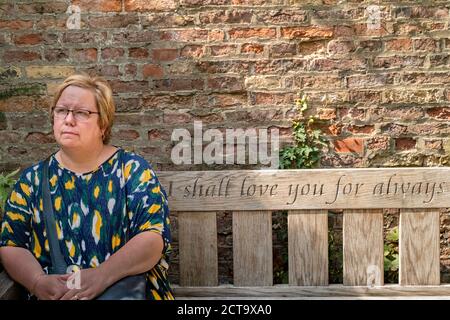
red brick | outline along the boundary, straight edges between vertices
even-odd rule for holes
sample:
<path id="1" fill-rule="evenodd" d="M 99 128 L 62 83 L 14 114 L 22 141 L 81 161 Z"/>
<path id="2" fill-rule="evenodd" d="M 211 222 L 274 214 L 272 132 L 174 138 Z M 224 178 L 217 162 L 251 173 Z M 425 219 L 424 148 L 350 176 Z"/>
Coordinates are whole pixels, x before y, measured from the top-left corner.
<path id="1" fill-rule="evenodd" d="M 5 62 L 17 62 L 28 61 L 39 60 L 40 58 L 40 53 L 32 51 L 31 51 L 30 51 L 8 50 L 10 51 L 5 51 L 3 58 Z"/>
<path id="2" fill-rule="evenodd" d="M 295 98 L 294 94 L 290 93 L 270 93 L 260 92 L 256 92 L 251 95 L 252 104 L 261 105 L 259 104 L 266 105 L 292 105 L 294 102 L 294 98 Z"/>
<path id="3" fill-rule="evenodd" d="M 48 133 L 36 132 L 30 132 L 25 138 L 25 142 L 31 143 L 44 144 L 53 143 L 56 141 L 55 140 L 52 133 Z"/>
<path id="4" fill-rule="evenodd" d="M 188 42 L 201 41 L 207 41 L 209 32 L 208 30 L 198 29 L 183 29 L 185 30 L 164 31 L 160 37 L 161 40 L 174 41 Z"/>
<path id="5" fill-rule="evenodd" d="M 0 111 L 9 112 L 27 112 L 32 111 L 34 99 L 33 99 L 29 97 L 18 96 L 14 96 L 9 98 L 0 100 Z"/>
<path id="6" fill-rule="evenodd" d="M 244 86 L 243 81 L 241 78 L 231 77 L 221 77 L 217 78 L 209 78 L 207 81 L 207 87 L 213 90 L 234 91 L 239 91 L 243 90 Z"/>
<path id="7" fill-rule="evenodd" d="M 69 57 L 69 51 L 65 49 L 45 49 L 44 54 L 44 56 L 45 60 L 53 62 L 57 62 L 64 61 L 64 62 L 68 61 Z"/>
<path id="8" fill-rule="evenodd" d="M 338 140 L 334 141 L 334 143 L 335 151 L 339 153 L 360 153 L 360 155 L 363 151 L 363 144 L 364 140 L 363 139 L 355 138 L 345 138 L 347 139 Z"/>
<path id="9" fill-rule="evenodd" d="M 110 81 L 110 84 L 113 90 L 113 92 L 118 93 L 136 92 L 140 93 L 145 92 L 149 90 L 148 82 L 146 81 L 123 81 L 113 80 L 115 81 Z"/>
<path id="10" fill-rule="evenodd" d="M 347 79 L 347 84 L 348 88 L 369 88 L 390 85 L 392 85 L 394 81 L 394 78 L 392 74 L 371 74 L 367 75 L 359 75 L 349 76 Z"/>
<path id="11" fill-rule="evenodd" d="M 69 43 L 71 44 L 76 43 L 80 44 L 97 43 L 105 43 L 107 37 L 107 33 L 105 32 L 85 32 L 71 31 L 69 32 L 65 32 L 63 35 L 62 39 L 64 43 Z"/>
<path id="12" fill-rule="evenodd" d="M 425 61 L 425 56 L 388 56 L 386 57 L 375 57 L 373 63 L 373 68 L 392 68 L 397 67 L 406 68 L 410 67 L 411 68 L 424 66 L 423 65 Z"/>
<path id="13" fill-rule="evenodd" d="M 128 14 L 119 14 L 112 16 L 89 17 L 88 26 L 91 28 L 126 28 L 130 26 L 135 26 L 139 25 L 139 17 L 130 13 Z"/>
<path id="14" fill-rule="evenodd" d="M 241 53 L 248 53 L 259 54 L 263 52 L 264 50 L 264 46 L 260 44 L 254 43 L 246 43 L 242 45 L 241 49 Z"/>
<path id="15" fill-rule="evenodd" d="M 164 74 L 163 69 L 160 65 L 152 64 L 148 64 L 143 66 L 143 77 L 146 78 L 150 77 L 153 78 L 161 78 Z"/>
<path id="16" fill-rule="evenodd" d="M 196 16 L 193 14 L 188 14 L 185 12 L 181 13 L 177 13 L 172 11 L 173 12 L 157 12 L 141 16 L 141 26 L 144 28 L 166 28 L 181 27 L 194 26 L 196 22 Z"/>
<path id="17" fill-rule="evenodd" d="M 247 95 L 239 93 L 211 93 L 213 94 L 195 95 L 195 107 L 204 108 L 223 108 L 236 107 L 243 106 L 247 101 Z"/>
<path id="18" fill-rule="evenodd" d="M 317 40 L 313 41 L 308 41 L 302 42 L 298 44 L 299 54 L 304 55 L 319 54 L 326 53 L 327 48 L 326 43 L 325 41 L 320 40 Z"/>
<path id="19" fill-rule="evenodd" d="M 180 54 L 182 57 L 199 58 L 203 57 L 205 52 L 205 50 L 203 46 L 199 45 L 188 45 L 184 47 L 183 47 Z"/>
<path id="20" fill-rule="evenodd" d="M 214 56 L 219 56 L 232 55 L 236 53 L 237 47 L 236 45 L 222 45 L 218 46 L 212 46 L 210 47 L 211 55 Z"/>
<path id="21" fill-rule="evenodd" d="M 87 49 L 76 49 L 73 53 L 72 57 L 75 61 L 86 62 L 93 62 L 97 61 L 97 49 L 95 48 L 91 48 Z"/>
<path id="22" fill-rule="evenodd" d="M 231 4 L 231 0 L 180 0 L 180 4 L 183 6 L 187 6 L 188 7 L 192 6 L 218 5 L 224 5 Z"/>
<path id="23" fill-rule="evenodd" d="M 332 108 L 320 108 L 317 112 L 320 120 L 331 120 L 336 119 L 336 110 Z"/>
<path id="24" fill-rule="evenodd" d="M 92 76 L 99 75 L 101 75 L 105 77 L 116 77 L 120 76 L 119 66 L 115 65 L 102 65 L 98 64 L 94 67 L 92 67 L 84 69 L 84 68 L 80 70 L 85 72 Z"/>
<path id="25" fill-rule="evenodd" d="M 17 8 L 19 13 L 24 14 L 36 14 L 53 13 L 57 13 L 61 14 L 66 12 L 68 5 L 64 2 L 49 1 L 45 2 L 41 2 L 28 4 L 17 4 Z"/>
<path id="26" fill-rule="evenodd" d="M 139 59 L 143 59 L 148 57 L 149 55 L 148 50 L 145 48 L 129 48 L 129 56 L 130 58 Z"/>
<path id="27" fill-rule="evenodd" d="M 261 38 L 266 39 L 275 38 L 276 36 L 276 29 L 272 28 L 235 28 L 228 31 L 229 35 L 231 39 L 254 38 Z"/>
<path id="28" fill-rule="evenodd" d="M 331 38 L 333 35 L 333 28 L 327 27 L 282 27 L 281 30 L 281 35 L 283 38 L 292 39 L 307 38 L 311 39 L 322 38 Z"/>
<path id="29" fill-rule="evenodd" d="M 156 109 L 177 108 L 191 108 L 193 105 L 193 99 L 192 95 L 152 95 L 142 99 L 142 107 L 144 110 L 149 109 Z"/>
<path id="30" fill-rule="evenodd" d="M 37 30 L 67 30 L 66 25 L 67 17 L 56 17 L 45 15 L 44 17 L 37 21 L 35 26 Z M 83 21 L 82 19 L 81 26 L 82 28 L 83 26 Z"/>
<path id="31" fill-rule="evenodd" d="M 383 150 L 385 151 L 390 149 L 390 138 L 385 136 L 379 136 L 372 138 L 367 141 L 367 149 L 372 150 Z"/>
<path id="32" fill-rule="evenodd" d="M 219 41 L 223 41 L 225 38 L 225 32 L 222 30 L 218 30 L 217 29 L 209 31 L 208 38 L 210 42 Z"/>
<path id="33" fill-rule="evenodd" d="M 219 11 L 213 11 L 201 12 L 199 15 L 200 22 L 203 24 L 212 24 L 225 23 L 229 24 L 238 23 L 250 23 L 253 15 L 251 11 L 229 10 L 225 11 L 224 9 Z"/>
<path id="34" fill-rule="evenodd" d="M 403 51 L 401 52 L 407 51 L 411 51 L 412 49 L 412 40 L 410 39 L 392 39 L 394 40 L 389 40 L 385 42 L 385 47 L 387 51 Z"/>
<path id="35" fill-rule="evenodd" d="M 161 32 L 157 31 L 150 30 L 140 31 L 135 31 L 125 30 L 118 33 L 114 33 L 112 37 L 113 38 L 113 42 L 119 45 L 123 45 L 123 43 L 136 43 L 140 42 L 145 43 L 161 40 Z"/>
<path id="36" fill-rule="evenodd" d="M 312 60 L 311 59 L 310 68 L 311 71 L 322 71 L 343 70 L 353 70 L 351 71 L 360 70 L 366 70 L 367 66 L 366 59 L 364 58 L 355 58 L 349 59 L 335 59 L 319 58 Z"/>
<path id="37" fill-rule="evenodd" d="M 438 119 L 446 120 L 450 119 L 450 108 L 441 107 L 437 107 L 435 108 L 431 108 L 426 110 L 428 116 L 433 118 Z"/>
<path id="38" fill-rule="evenodd" d="M 33 45 L 38 44 L 43 42 L 43 38 L 42 38 L 41 34 L 25 34 L 27 35 L 15 36 L 14 39 L 14 43 L 17 45 Z"/>
<path id="39" fill-rule="evenodd" d="M 153 140 L 157 141 L 164 140 L 170 140 L 171 134 L 168 130 L 156 129 L 152 129 L 148 131 L 148 140 Z"/>
<path id="40" fill-rule="evenodd" d="M 325 88 L 329 89 L 333 88 L 335 89 L 344 87 L 343 86 L 341 77 L 329 75 L 330 76 L 319 76 L 301 77 L 296 79 L 295 78 L 296 86 L 300 86 L 302 88 L 310 88 L 325 89 Z"/>
<path id="41" fill-rule="evenodd" d="M 435 40 L 430 38 L 426 39 L 415 39 L 413 42 L 415 51 L 422 51 L 433 52 L 437 50 L 437 45 Z"/>
<path id="42" fill-rule="evenodd" d="M 171 0 L 124 0 L 125 7 L 125 11 L 131 11 L 144 12 L 165 11 L 169 11 L 177 8 L 177 1 Z"/>
<path id="43" fill-rule="evenodd" d="M 31 29 L 33 26 L 33 21 L 25 20 L 0 20 L 0 29 L 12 29 L 16 30 L 23 29 Z"/>
<path id="44" fill-rule="evenodd" d="M 18 145 L 21 140 L 21 134 L 17 132 L 5 131 L 0 131 L 0 140 L 3 142 L 1 143 L 10 144 Z"/>
<path id="45" fill-rule="evenodd" d="M 133 78 L 136 77 L 137 73 L 137 66 L 134 64 L 126 64 L 125 67 L 125 75 L 133 77 Z"/>
<path id="46" fill-rule="evenodd" d="M 375 130 L 373 125 L 361 125 L 363 126 L 350 125 L 346 130 L 351 133 L 356 134 L 370 134 L 374 132 L 374 130 Z"/>
<path id="47" fill-rule="evenodd" d="M 162 61 L 172 61 L 179 57 L 178 49 L 153 49 L 152 52 L 152 57 L 155 62 Z"/>
<path id="48" fill-rule="evenodd" d="M 191 123 L 192 121 L 192 116 L 189 114 L 184 112 L 180 112 L 166 111 L 165 113 L 164 111 L 163 122 L 166 123 L 170 124 L 177 123 Z"/>
<path id="49" fill-rule="evenodd" d="M 292 9 L 294 10 L 286 9 L 277 9 L 274 15 L 274 11 L 268 10 L 262 10 L 256 13 L 256 19 L 258 22 L 270 25 L 275 24 L 289 24 L 291 25 L 304 23 L 307 18 L 307 11 L 298 9 Z"/>
<path id="50" fill-rule="evenodd" d="M 140 112 L 139 99 L 135 98 L 115 98 L 116 106 L 116 112 L 121 113 L 130 112 Z M 115 123 L 116 122 L 118 114 L 116 114 L 116 118 Z"/>
<path id="51" fill-rule="evenodd" d="M 220 73 L 238 73 L 243 74 L 248 73 L 251 67 L 252 63 L 247 61 L 233 60 L 235 61 L 203 61 L 198 63 L 197 66 L 199 71 L 205 73 L 209 74 Z"/>
<path id="52" fill-rule="evenodd" d="M 102 51 L 101 56 L 103 60 L 113 60 L 124 56 L 124 49 L 122 48 L 103 48 Z"/>
<path id="53" fill-rule="evenodd" d="M 348 54 L 355 51 L 356 47 L 353 41 L 343 41 L 333 40 L 329 42 L 328 47 L 328 52 L 333 55 L 341 55 Z"/>
<path id="54" fill-rule="evenodd" d="M 381 128 L 382 132 L 388 134 L 392 136 L 399 136 L 403 135 L 408 132 L 408 127 L 405 125 L 403 125 L 395 123 L 391 123 L 386 125 Z"/>
<path id="55" fill-rule="evenodd" d="M 83 12 L 120 12 L 122 9 L 122 0 L 98 0 L 94 1 L 88 0 L 73 0 L 71 5 L 76 5 L 80 7 L 82 13 Z"/>
<path id="56" fill-rule="evenodd" d="M 442 150 L 443 146 L 443 141 L 441 140 L 425 140 L 425 147 L 426 149 L 435 150 Z"/>
<path id="57" fill-rule="evenodd" d="M 412 138 L 397 138 L 399 139 L 395 139 L 395 148 L 397 151 L 401 151 L 408 150 L 415 148 L 416 144 L 416 140 Z"/>
<path id="58" fill-rule="evenodd" d="M 296 55 L 297 51 L 297 45 L 294 43 L 282 43 L 278 44 L 275 44 L 269 47 L 270 57 L 272 58 L 287 57 Z"/>
<path id="59" fill-rule="evenodd" d="M 137 131 L 129 129 L 130 130 L 122 129 L 114 133 L 114 137 L 118 138 L 119 140 L 132 141 L 138 139 L 140 135 L 139 134 Z"/>
<path id="60" fill-rule="evenodd" d="M 174 79 L 154 80 L 154 86 L 155 90 L 160 91 L 168 91 L 189 90 L 189 91 L 196 90 L 203 90 L 204 85 L 204 81 L 201 79 L 183 79 L 177 78 L 179 79 Z"/>

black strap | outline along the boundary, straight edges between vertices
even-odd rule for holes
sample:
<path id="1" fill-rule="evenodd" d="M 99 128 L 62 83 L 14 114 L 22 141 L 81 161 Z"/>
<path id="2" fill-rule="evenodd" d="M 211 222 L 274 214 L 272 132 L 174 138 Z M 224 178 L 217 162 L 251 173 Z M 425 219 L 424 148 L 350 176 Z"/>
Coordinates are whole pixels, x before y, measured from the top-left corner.
<path id="1" fill-rule="evenodd" d="M 43 211 L 44 221 L 46 229 L 50 252 L 51 259 L 52 263 L 52 267 L 49 273 L 56 274 L 67 274 L 67 265 L 62 254 L 58 239 L 57 234 L 56 224 L 54 216 L 53 206 L 50 193 L 48 174 L 49 160 L 51 158 L 47 158 L 43 163 L 42 185 L 43 203 Z"/>

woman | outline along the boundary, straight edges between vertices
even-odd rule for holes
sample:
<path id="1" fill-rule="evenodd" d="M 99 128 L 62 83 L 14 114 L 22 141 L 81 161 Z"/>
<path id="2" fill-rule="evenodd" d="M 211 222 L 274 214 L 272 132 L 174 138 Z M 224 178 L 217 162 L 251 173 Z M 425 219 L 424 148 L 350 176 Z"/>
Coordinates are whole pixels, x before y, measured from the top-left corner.
<path id="1" fill-rule="evenodd" d="M 0 258 L 9 275 L 27 289 L 30 294 L 40 299 L 94 299 L 115 282 L 127 276 L 146 272 L 148 299 L 173 299 L 167 276 L 167 258 L 171 250 L 167 200 L 166 194 L 149 163 L 140 156 L 109 144 L 115 109 L 111 89 L 104 79 L 78 73 L 67 78 L 57 90 L 51 112 L 54 136 L 60 149 L 49 157 L 48 176 L 59 244 L 67 265 L 80 267 L 81 285 L 74 289 L 67 285 L 70 275 L 50 275 L 51 261 L 43 217 L 42 190 L 41 182 L 43 161 L 24 170 L 7 201 L 0 236 Z"/>

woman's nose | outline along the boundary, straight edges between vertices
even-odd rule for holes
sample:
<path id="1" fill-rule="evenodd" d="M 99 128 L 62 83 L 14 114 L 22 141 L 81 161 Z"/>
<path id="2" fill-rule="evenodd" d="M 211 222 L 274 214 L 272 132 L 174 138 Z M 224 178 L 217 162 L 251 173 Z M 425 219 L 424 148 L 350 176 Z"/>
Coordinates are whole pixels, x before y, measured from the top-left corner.
<path id="1" fill-rule="evenodd" d="M 67 123 L 73 124 L 75 121 L 74 116 L 72 111 L 69 111 L 64 120 Z"/>

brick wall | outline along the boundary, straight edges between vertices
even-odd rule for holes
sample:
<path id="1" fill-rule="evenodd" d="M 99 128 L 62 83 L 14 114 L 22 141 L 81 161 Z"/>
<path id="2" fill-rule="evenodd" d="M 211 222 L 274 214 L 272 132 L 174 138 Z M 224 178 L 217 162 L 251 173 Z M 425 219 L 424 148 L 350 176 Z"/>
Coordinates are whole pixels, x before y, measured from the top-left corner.
<path id="1" fill-rule="evenodd" d="M 57 83 L 76 70 L 97 73 L 110 80 L 117 104 L 117 114 L 112 143 L 135 150 L 150 160 L 157 169 L 187 169 L 191 166 L 173 166 L 170 159 L 172 128 L 192 128 L 193 120 L 202 120 L 204 128 L 279 127 L 283 144 L 290 142 L 290 121 L 294 115 L 293 100 L 300 90 L 309 96 L 311 113 L 318 114 L 323 121 L 318 125 L 326 132 L 330 145 L 322 160 L 323 167 L 414 166 L 446 164 L 450 144 L 450 107 L 449 64 L 450 42 L 448 1 L 266 0 L 122 0 L 26 1 L 19 0 L 0 2 L 0 171 L 34 163 L 56 149 L 46 111 Z M 70 30 L 65 26 L 69 15 L 66 11 L 71 4 L 81 8 L 81 30 Z M 367 5 L 378 5 L 381 13 L 380 28 L 368 28 Z M 448 239 L 447 228 L 443 228 L 443 238 Z M 222 248 L 229 248 L 225 239 Z M 226 226 L 223 233 L 229 235 Z"/>

